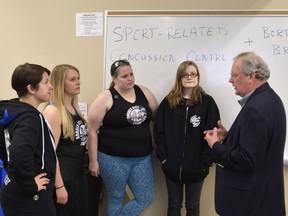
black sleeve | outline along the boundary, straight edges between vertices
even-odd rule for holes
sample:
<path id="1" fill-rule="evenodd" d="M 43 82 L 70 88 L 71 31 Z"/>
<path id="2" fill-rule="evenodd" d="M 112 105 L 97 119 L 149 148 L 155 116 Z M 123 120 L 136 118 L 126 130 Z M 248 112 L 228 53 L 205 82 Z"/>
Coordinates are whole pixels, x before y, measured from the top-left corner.
<path id="1" fill-rule="evenodd" d="M 217 125 L 218 120 L 220 120 L 220 115 L 218 107 L 216 103 L 212 97 L 210 96 L 208 96 L 209 100 L 208 104 L 207 115 L 205 126 L 205 130 L 210 130 L 214 128 L 214 127 L 218 127 L 218 123 Z M 213 161 L 212 156 L 212 149 L 209 147 L 207 142 L 205 140 L 206 146 L 205 144 L 204 150 L 202 154 L 201 159 L 207 166 L 211 166 Z"/>
<path id="2" fill-rule="evenodd" d="M 160 161 L 161 162 L 166 159 L 167 159 L 167 151 L 165 137 L 165 113 L 166 105 L 165 98 L 161 103 L 158 109 L 157 119 L 156 119 L 154 131 L 154 136 L 156 147 L 156 152 L 157 156 Z"/>
<path id="3" fill-rule="evenodd" d="M 22 115 L 18 117 L 12 130 L 13 137 L 11 139 L 11 144 L 9 148 L 10 157 L 9 166 L 9 171 L 14 177 L 16 182 L 20 189 L 27 193 L 34 193 L 38 191 L 38 187 L 36 183 L 34 178 L 36 174 L 35 167 L 35 163 L 41 163 L 41 153 L 37 154 L 37 149 L 39 152 L 43 148 L 36 147 L 43 144 L 39 142 L 41 134 L 41 125 L 40 120 L 38 115 L 34 113 L 28 113 Z"/>

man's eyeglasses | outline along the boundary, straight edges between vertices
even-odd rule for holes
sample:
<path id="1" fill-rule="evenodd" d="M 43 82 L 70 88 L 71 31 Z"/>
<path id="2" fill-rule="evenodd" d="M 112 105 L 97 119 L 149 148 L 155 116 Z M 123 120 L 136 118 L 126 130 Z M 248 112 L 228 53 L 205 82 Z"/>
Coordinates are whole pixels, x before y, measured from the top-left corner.
<path id="1" fill-rule="evenodd" d="M 115 76 L 115 72 L 117 69 L 118 68 L 121 66 L 129 65 L 130 67 L 130 64 L 128 60 L 124 59 L 120 60 L 118 60 L 114 62 L 111 66 L 111 71 L 110 71 L 112 76 Z"/>
<path id="2" fill-rule="evenodd" d="M 190 73 L 185 73 L 181 75 L 181 79 L 182 78 L 188 79 L 189 77 L 194 78 L 198 76 L 198 73 L 192 73 L 188 74 Z"/>

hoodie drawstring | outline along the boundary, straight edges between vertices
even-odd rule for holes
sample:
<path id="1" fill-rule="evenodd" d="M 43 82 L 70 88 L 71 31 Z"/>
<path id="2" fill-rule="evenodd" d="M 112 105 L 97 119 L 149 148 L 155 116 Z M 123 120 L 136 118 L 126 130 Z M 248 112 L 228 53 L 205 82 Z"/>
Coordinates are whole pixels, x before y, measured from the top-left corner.
<path id="1" fill-rule="evenodd" d="M 44 157 L 45 153 L 45 143 L 44 139 L 45 141 L 44 136 L 44 129 L 43 116 L 42 118 L 41 114 L 39 114 L 41 122 L 42 132 L 42 164 L 41 169 L 44 169 L 45 165 Z"/>

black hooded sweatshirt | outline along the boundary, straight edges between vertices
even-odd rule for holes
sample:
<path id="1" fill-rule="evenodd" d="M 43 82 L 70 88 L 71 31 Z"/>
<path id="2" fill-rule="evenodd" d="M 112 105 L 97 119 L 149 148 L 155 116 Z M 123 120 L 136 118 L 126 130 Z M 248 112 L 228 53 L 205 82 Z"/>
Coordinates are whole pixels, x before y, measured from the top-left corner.
<path id="1" fill-rule="evenodd" d="M 174 109 L 169 108 L 168 99 L 165 97 L 162 101 L 159 106 L 157 118 L 155 126 L 154 137 L 157 148 L 156 149 L 157 156 L 162 164 L 163 171 L 166 177 L 176 182 L 184 183 L 197 182 L 202 180 L 209 174 L 209 168 L 212 164 L 211 150 L 204 138 L 204 134 L 203 131 L 213 128 L 217 126 L 217 121 L 220 120 L 220 116 L 218 108 L 213 98 L 207 94 L 202 94 L 202 102 L 187 106 L 184 100 Z"/>
<path id="2" fill-rule="evenodd" d="M 1 204 L 3 208 L 10 209 L 10 208 L 34 212 L 38 214 L 45 209 L 51 204 L 55 181 L 56 163 L 55 147 L 53 138 L 50 129 L 43 116 L 37 109 L 27 103 L 21 102 L 17 99 L 0 101 L 0 157 L 3 162 L 7 175 L 4 180 L 3 188 L 1 190 Z M 41 173 L 47 173 L 46 177 L 50 179 L 50 183 L 46 185 L 47 189 L 38 192 L 38 187 L 34 179 L 34 177 Z"/>

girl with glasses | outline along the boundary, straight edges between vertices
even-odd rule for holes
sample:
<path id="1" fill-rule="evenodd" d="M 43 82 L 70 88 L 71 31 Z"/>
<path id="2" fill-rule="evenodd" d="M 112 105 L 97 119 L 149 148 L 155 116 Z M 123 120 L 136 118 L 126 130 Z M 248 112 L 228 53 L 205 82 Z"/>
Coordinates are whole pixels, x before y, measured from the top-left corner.
<path id="1" fill-rule="evenodd" d="M 162 101 L 159 107 L 154 133 L 155 139 L 157 156 L 161 162 L 163 171 L 165 175 L 166 184 L 168 192 L 168 216 L 180 216 L 181 212 L 184 190 L 185 187 L 186 209 L 186 216 L 199 216 L 200 197 L 203 183 L 209 172 L 209 168 L 212 164 L 212 160 L 210 154 L 210 150 L 204 138 L 203 132 L 208 129 L 217 126 L 217 122 L 220 118 L 218 108 L 214 100 L 210 95 L 206 94 L 199 84 L 200 76 L 198 67 L 193 61 L 184 61 L 178 67 L 175 83 L 169 93 Z"/>

